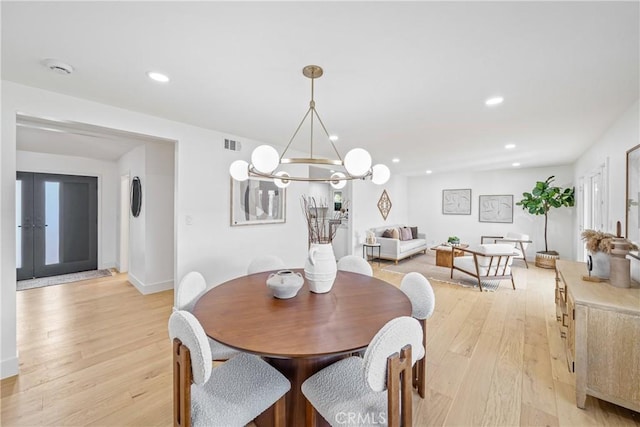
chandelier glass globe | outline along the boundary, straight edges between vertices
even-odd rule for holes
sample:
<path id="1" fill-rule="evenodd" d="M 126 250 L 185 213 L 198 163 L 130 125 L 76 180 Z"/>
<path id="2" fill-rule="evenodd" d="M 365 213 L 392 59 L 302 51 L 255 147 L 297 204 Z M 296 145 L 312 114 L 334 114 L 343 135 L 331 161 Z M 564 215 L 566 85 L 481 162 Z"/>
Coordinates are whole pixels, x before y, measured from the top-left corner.
<path id="1" fill-rule="evenodd" d="M 341 189 L 345 187 L 346 185 L 345 174 L 344 174 L 340 172 L 336 172 L 331 175 L 329 183 L 335 189 Z"/>
<path id="2" fill-rule="evenodd" d="M 381 185 L 385 184 L 389 180 L 390 176 L 390 170 L 386 165 L 382 164 L 377 164 L 372 167 L 372 177 L 371 179 L 374 184 Z"/>
<path id="3" fill-rule="evenodd" d="M 365 150 L 361 148 L 356 148 L 349 151 L 346 155 L 344 159 L 344 166 L 347 171 L 350 175 L 358 177 L 366 175 L 369 171 L 371 167 L 372 161 L 370 154 Z"/>
<path id="4" fill-rule="evenodd" d="M 284 188 L 288 187 L 291 183 L 291 180 L 285 179 L 290 177 L 290 176 L 287 172 L 283 171 L 278 172 L 274 174 L 279 178 L 274 178 L 274 184 L 279 188 Z"/>
<path id="5" fill-rule="evenodd" d="M 272 147 L 268 145 L 260 145 L 253 150 L 251 157 L 251 162 L 254 168 L 261 173 L 270 174 L 278 167 L 279 163 L 279 155 L 277 151 Z"/>
<path id="6" fill-rule="evenodd" d="M 230 165 L 229 170 L 230 174 L 232 178 L 238 181 L 245 181 L 249 178 L 248 171 L 248 166 L 249 166 L 247 162 L 243 160 L 236 160 Z"/>

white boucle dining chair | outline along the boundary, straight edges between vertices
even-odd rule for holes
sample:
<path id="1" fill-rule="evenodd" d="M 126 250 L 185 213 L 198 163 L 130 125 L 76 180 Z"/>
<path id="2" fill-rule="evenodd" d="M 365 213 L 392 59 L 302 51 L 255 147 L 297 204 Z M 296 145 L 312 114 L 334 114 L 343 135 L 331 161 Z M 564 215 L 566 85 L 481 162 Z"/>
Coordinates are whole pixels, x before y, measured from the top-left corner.
<path id="1" fill-rule="evenodd" d="M 250 263 L 247 269 L 247 274 L 249 275 L 261 272 L 276 270 L 280 270 L 285 268 L 284 262 L 278 257 L 274 255 L 267 255 L 254 258 Z"/>
<path id="2" fill-rule="evenodd" d="M 180 282 L 176 292 L 176 303 L 175 310 L 185 310 L 191 312 L 200 296 L 206 291 L 206 281 L 200 272 L 193 271 L 186 274 Z M 210 349 L 212 356 L 212 360 L 217 361 L 225 361 L 241 353 L 240 352 L 208 337 Z"/>
<path id="3" fill-rule="evenodd" d="M 401 282 L 400 288 L 408 297 L 412 305 L 412 317 L 416 319 L 420 322 L 423 332 L 422 342 L 425 349 L 425 356 L 416 363 L 413 368 L 413 385 L 417 390 L 420 396 L 424 399 L 426 387 L 426 347 L 427 319 L 431 317 L 434 311 L 435 305 L 435 295 L 429 280 L 425 278 L 422 274 L 416 272 L 412 272 L 405 275 Z"/>
<path id="4" fill-rule="evenodd" d="M 365 353 L 364 358 L 354 356 L 339 361 L 321 370 L 306 380 L 302 385 L 302 392 L 308 400 L 306 426 L 315 425 L 316 410 L 330 425 L 351 426 L 371 425 L 412 426 L 411 372 L 413 364 L 424 356 L 424 348 L 422 344 L 422 330 L 418 321 L 412 317 L 404 316 L 393 319 L 383 326 L 372 340 Z"/>
<path id="5" fill-rule="evenodd" d="M 372 268 L 368 262 L 362 258 L 358 256 L 352 255 L 348 255 L 341 257 L 337 264 L 337 269 L 341 271 L 346 271 L 365 275 L 369 276 L 373 276 L 373 272 Z"/>
<path id="6" fill-rule="evenodd" d="M 258 357 L 243 353 L 213 369 L 210 350 L 204 330 L 196 318 L 189 312 L 180 310 L 172 313 L 168 326 L 170 339 L 173 343 L 173 370 L 174 426 L 242 426 L 246 425 L 274 404 L 274 426 L 284 426 L 285 418 L 285 394 L 290 388 L 290 382 L 274 368 Z"/>

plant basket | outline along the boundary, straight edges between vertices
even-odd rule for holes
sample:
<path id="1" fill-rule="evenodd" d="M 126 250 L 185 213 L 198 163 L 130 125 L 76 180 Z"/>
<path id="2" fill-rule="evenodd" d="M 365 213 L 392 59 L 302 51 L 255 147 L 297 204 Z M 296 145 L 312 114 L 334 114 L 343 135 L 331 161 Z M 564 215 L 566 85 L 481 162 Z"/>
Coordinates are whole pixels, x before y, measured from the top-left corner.
<path id="1" fill-rule="evenodd" d="M 538 267 L 548 269 L 555 269 L 556 265 L 556 260 L 559 259 L 559 254 L 554 251 L 550 251 L 544 252 L 536 252 L 535 265 Z"/>

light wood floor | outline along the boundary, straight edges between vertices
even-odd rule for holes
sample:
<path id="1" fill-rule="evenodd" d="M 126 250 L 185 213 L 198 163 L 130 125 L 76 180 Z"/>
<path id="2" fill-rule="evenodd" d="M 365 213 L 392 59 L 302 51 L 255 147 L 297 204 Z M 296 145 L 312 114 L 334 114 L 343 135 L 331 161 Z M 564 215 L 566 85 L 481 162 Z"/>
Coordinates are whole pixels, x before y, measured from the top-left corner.
<path id="1" fill-rule="evenodd" d="M 1 422 L 2 426 L 69 425 L 133 426 L 171 425 L 171 352 L 167 331 L 167 320 L 171 311 L 173 293 L 169 291 L 147 296 L 140 295 L 126 280 L 125 274 L 114 277 L 18 292 L 17 298 L 20 375 L 1 381 Z M 640 414 L 589 397 L 586 411 L 576 408 L 573 375 L 566 370 L 562 344 L 556 324 L 553 296 L 553 272 L 534 268 L 516 270 L 516 292 L 504 283 L 494 294 L 441 283 L 433 283 L 436 295 L 436 310 L 428 325 L 428 396 L 423 400 L 414 398 L 414 422 L 415 426 L 430 425 L 549 425 L 640 425 Z M 374 265 L 376 276 L 398 285 L 403 275 L 381 270 Z"/>

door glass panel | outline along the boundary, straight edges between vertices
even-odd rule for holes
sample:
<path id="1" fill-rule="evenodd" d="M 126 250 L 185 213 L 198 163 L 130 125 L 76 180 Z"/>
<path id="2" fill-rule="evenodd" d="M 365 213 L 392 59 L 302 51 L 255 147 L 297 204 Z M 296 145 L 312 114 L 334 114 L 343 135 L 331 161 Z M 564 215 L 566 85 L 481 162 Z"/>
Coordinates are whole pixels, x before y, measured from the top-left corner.
<path id="1" fill-rule="evenodd" d="M 22 206 L 22 181 L 17 179 L 16 184 L 16 249 L 16 268 L 22 268 Z"/>
<path id="2" fill-rule="evenodd" d="M 60 182 L 45 182 L 45 257 L 45 264 L 48 265 L 59 263 L 60 233 L 59 227 L 60 221 Z"/>

